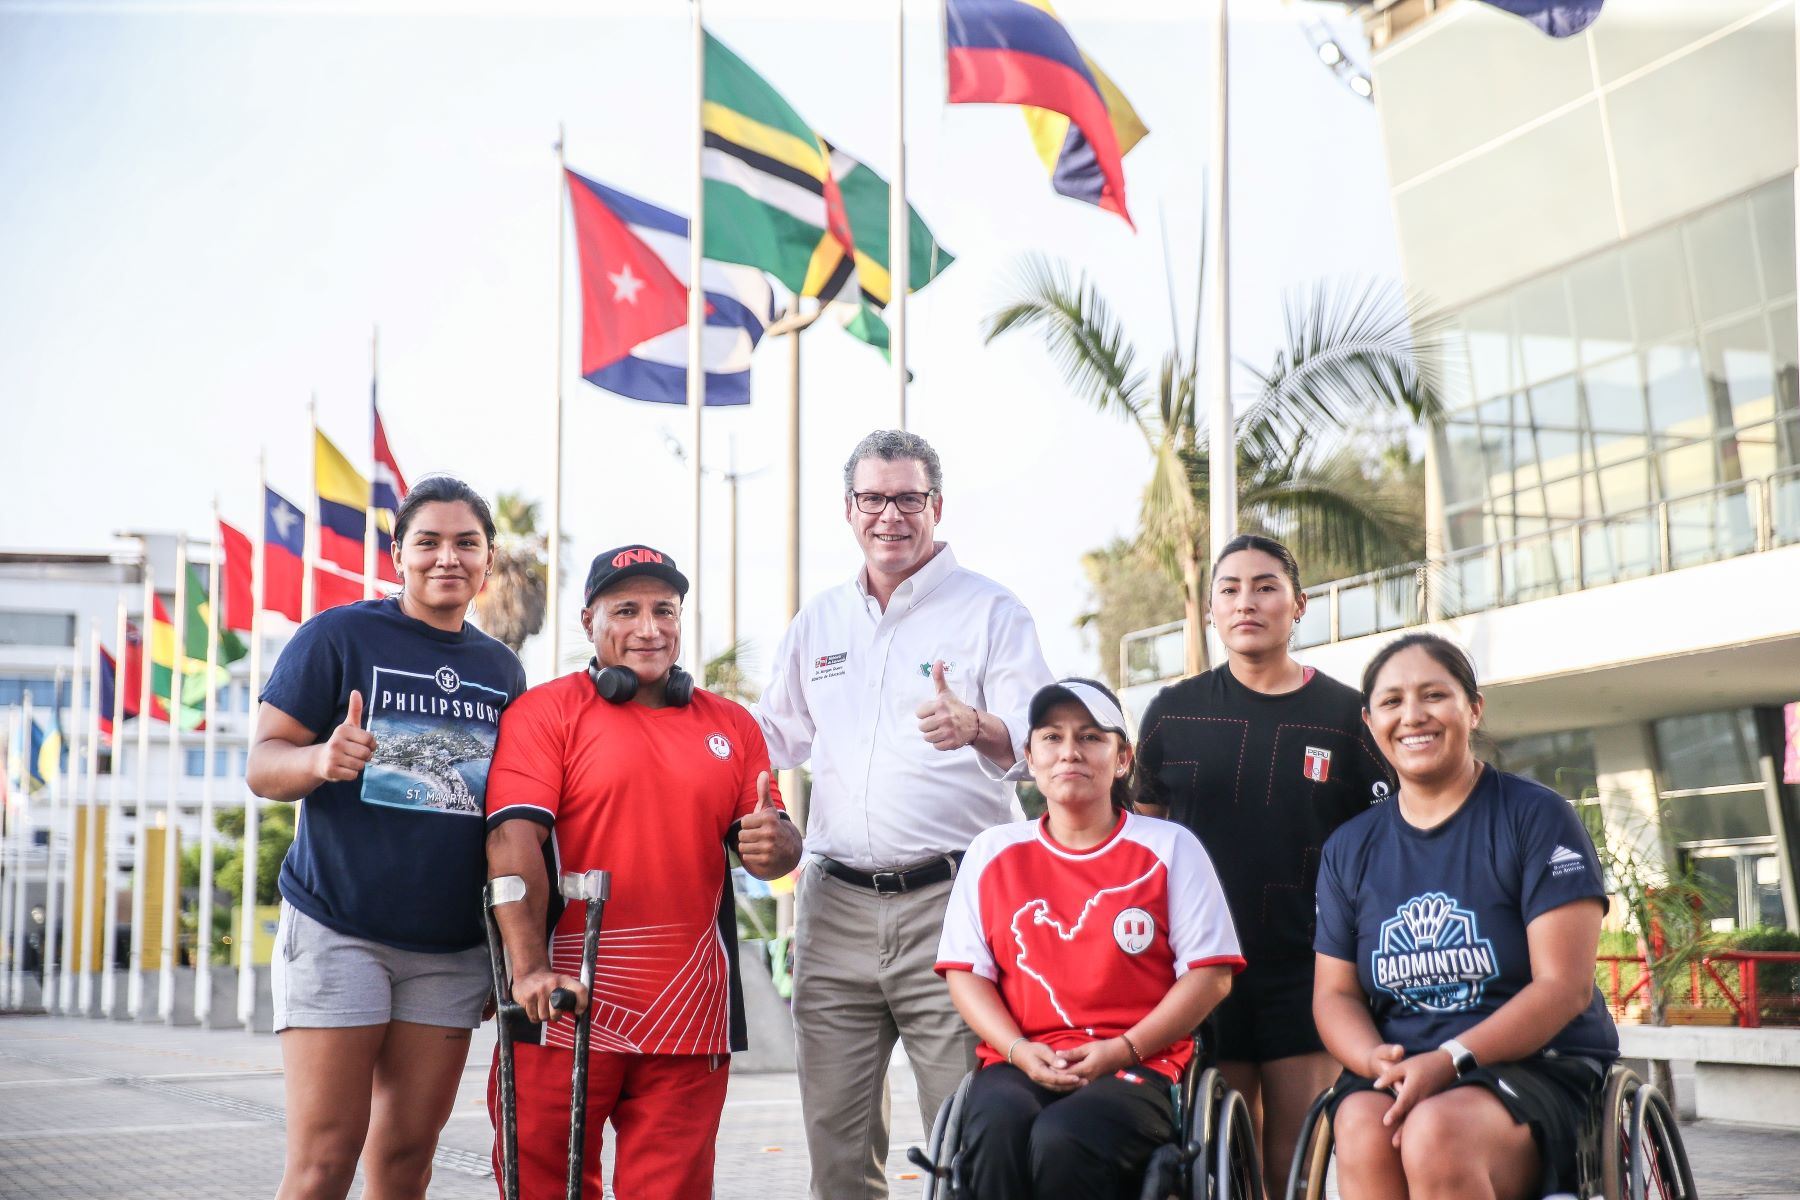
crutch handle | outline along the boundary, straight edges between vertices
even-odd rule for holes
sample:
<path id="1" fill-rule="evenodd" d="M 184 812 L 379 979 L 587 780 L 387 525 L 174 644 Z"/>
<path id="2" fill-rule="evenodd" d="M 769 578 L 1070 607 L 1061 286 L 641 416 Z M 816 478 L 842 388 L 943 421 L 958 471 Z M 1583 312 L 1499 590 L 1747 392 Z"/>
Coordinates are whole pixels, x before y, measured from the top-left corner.
<path id="1" fill-rule="evenodd" d="M 556 988 L 551 993 L 549 999 L 550 1007 L 555 1011 L 571 1013 L 575 1012 L 577 1004 L 577 996 L 572 990 L 564 988 Z"/>

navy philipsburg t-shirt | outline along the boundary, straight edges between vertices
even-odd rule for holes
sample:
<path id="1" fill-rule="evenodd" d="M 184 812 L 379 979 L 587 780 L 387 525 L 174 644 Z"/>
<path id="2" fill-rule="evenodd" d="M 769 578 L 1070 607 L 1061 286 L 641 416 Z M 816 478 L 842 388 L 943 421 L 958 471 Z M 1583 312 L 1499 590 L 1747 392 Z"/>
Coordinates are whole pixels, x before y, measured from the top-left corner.
<path id="1" fill-rule="evenodd" d="M 1515 996 L 1532 978 L 1526 929 L 1533 918 L 1584 898 L 1605 901 L 1604 879 L 1591 842 L 1572 805 L 1558 794 L 1530 780 L 1486 766 L 1466 803 L 1444 823 L 1424 831 L 1407 823 L 1397 802 L 1380 804 L 1343 825 L 1327 841 L 1318 881 L 1317 952 L 1354 963 L 1382 1040 L 1403 1046 L 1409 1055 L 1426 1051 L 1474 1026 Z M 1618 1056 L 1618 1035 L 1597 986 L 1587 1009 L 1551 1038 L 1545 1049 L 1610 1061 Z"/>
<path id="2" fill-rule="evenodd" d="M 486 875 L 484 793 L 502 709 L 527 687 L 522 666 L 508 647 L 466 623 L 460 632 L 446 632 L 403 614 L 397 596 L 328 609 L 302 625 L 278 659 L 260 698 L 296 719 L 323 742 L 345 718 L 352 690 L 364 697 L 364 727 L 378 739 L 373 761 L 356 780 L 324 783 L 302 801 L 295 840 L 284 858 L 279 881 L 282 896 L 296 909 L 338 932 L 410 951 L 451 952 L 472 948 L 483 938 L 480 893 Z"/>

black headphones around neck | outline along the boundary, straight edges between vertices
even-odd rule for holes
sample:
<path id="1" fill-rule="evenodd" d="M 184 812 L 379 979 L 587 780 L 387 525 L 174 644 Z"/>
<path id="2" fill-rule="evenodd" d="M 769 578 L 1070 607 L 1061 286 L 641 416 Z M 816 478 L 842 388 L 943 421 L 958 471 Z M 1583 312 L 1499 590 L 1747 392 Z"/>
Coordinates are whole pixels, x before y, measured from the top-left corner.
<path id="1" fill-rule="evenodd" d="M 597 695 L 611 704 L 626 704 L 634 698 L 639 686 L 638 675 L 627 667 L 616 665 L 600 667 L 596 658 L 590 658 L 587 670 Z M 677 664 L 670 668 L 665 685 L 665 700 L 672 707 L 685 707 L 690 703 L 696 689 L 694 678 Z"/>

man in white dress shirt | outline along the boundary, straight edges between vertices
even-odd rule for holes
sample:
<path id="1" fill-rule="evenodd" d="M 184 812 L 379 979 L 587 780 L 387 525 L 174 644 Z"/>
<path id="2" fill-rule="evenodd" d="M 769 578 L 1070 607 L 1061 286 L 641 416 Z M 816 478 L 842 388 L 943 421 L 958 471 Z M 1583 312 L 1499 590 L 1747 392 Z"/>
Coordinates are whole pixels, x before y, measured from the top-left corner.
<path id="1" fill-rule="evenodd" d="M 887 1071 L 896 1037 L 903 1038 L 917 1081 L 920 1112 L 925 1126 L 973 1062 L 974 1040 L 932 968 L 953 878 L 964 849 L 982 829 L 1022 817 L 1013 788 L 998 778 L 1023 752 L 1029 700 L 1051 678 L 1029 612 L 1009 590 L 958 565 L 948 545 L 932 538 L 942 511 L 942 469 L 937 453 L 918 435 L 891 430 L 874 432 L 860 442 L 845 467 L 845 513 L 865 557 L 858 576 L 814 598 L 794 620 L 777 651 L 772 678 L 756 710 L 774 765 L 784 769 L 812 761 L 812 785 L 798 904 L 793 1005 L 802 1100 L 815 1200 L 885 1197 L 888 1132 Z"/>

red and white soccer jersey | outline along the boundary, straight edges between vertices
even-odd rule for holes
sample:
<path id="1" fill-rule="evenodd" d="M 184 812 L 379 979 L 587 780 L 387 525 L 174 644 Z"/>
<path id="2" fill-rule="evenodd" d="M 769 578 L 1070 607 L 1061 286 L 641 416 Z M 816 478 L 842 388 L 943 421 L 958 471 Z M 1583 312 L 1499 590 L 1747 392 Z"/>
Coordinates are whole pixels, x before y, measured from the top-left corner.
<path id="1" fill-rule="evenodd" d="M 1214 965 L 1244 967 L 1232 921 L 1210 860 L 1191 831 L 1167 821 L 1126 813 L 1105 843 L 1080 852 L 1056 844 L 1043 819 L 991 828 L 975 838 L 956 877 L 940 943 L 936 971 L 966 970 L 993 981 L 1024 1036 L 1058 1049 L 1121 1035 L 1148 1014 L 1187 970 Z M 1147 1066 L 1177 1080 L 1192 1050 L 1185 1037 L 1169 1047 L 1143 1048 Z M 1003 1055 L 984 1043 L 977 1052 L 984 1066 L 1003 1061 Z"/>
<path id="2" fill-rule="evenodd" d="M 728 959 L 716 921 L 727 880 L 724 840 L 732 824 L 756 808 L 758 775 L 770 767 L 764 740 L 750 712 L 736 703 L 698 689 L 689 706 L 654 709 L 633 703 L 613 704 L 599 698 L 585 670 L 526 691 L 503 715 L 487 788 L 488 827 L 519 817 L 550 826 L 549 848 L 558 873 L 606 869 L 612 877 L 596 962 L 593 1050 L 645 1054 L 728 1054 L 730 1001 Z M 566 907 L 552 932 L 550 951 L 555 971 L 578 975 L 584 916 L 581 904 Z M 547 1023 L 545 1044 L 572 1046 L 571 1022 Z"/>

